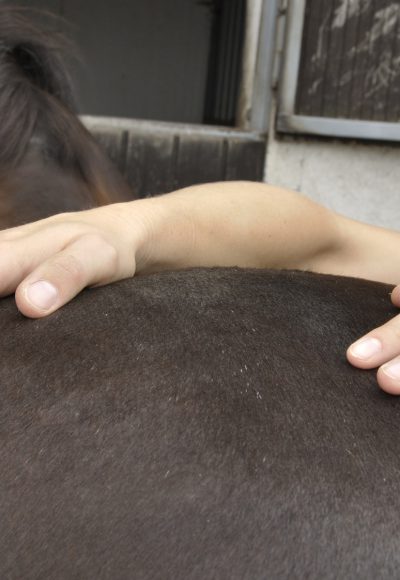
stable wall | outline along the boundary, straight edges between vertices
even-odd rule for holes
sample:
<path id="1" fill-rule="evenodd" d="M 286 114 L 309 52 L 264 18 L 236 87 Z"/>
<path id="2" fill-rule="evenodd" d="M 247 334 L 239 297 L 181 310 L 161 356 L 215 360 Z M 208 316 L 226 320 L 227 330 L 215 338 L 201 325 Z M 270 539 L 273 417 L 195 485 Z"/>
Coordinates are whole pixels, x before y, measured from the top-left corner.
<path id="1" fill-rule="evenodd" d="M 320 203 L 344 215 L 373 224 L 400 230 L 400 145 L 377 144 L 291 137 L 280 137 L 272 136 L 269 141 L 266 158 L 265 179 L 272 184 L 286 187 L 303 193 Z"/>

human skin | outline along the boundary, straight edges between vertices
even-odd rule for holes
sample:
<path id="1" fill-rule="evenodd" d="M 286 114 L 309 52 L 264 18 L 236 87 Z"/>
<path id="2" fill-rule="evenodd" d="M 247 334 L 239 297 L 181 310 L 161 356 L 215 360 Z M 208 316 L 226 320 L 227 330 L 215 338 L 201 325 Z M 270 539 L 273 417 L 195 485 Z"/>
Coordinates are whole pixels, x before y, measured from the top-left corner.
<path id="1" fill-rule="evenodd" d="M 199 266 L 227 266 L 298 269 L 377 280 L 395 285 L 400 283 L 400 260 L 392 251 L 400 243 L 400 233 L 360 223 L 332 212 L 296 193 L 264 184 L 249 182 L 224 182 L 194 186 L 163 196 L 106 206 L 86 211 L 61 214 L 36 222 L 0 232 L 0 294 L 5 295 L 15 292 L 17 306 L 24 315 L 34 318 L 47 316 L 65 304 L 87 286 L 102 285 L 135 275 L 168 269 L 178 269 Z M 383 326 L 372 331 L 349 347 L 347 356 L 350 363 L 362 369 L 380 367 L 376 377 L 382 389 L 393 394 L 400 394 L 400 314 Z M 400 285 L 392 293 L 392 302 L 400 307 Z"/>

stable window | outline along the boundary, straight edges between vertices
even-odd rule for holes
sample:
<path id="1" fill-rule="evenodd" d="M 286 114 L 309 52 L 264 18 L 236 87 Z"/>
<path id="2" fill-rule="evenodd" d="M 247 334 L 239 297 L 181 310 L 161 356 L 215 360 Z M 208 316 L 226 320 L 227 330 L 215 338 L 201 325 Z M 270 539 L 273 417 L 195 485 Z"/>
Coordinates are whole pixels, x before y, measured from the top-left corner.
<path id="1" fill-rule="evenodd" d="M 7 0 L 12 4 L 50 10 L 63 18 L 51 22 L 53 26 L 67 31 L 77 43 L 84 64 L 75 71 L 80 107 L 84 120 L 138 196 L 144 196 L 162 193 L 196 183 L 227 180 L 263 180 L 266 138 L 256 130 L 237 127 L 237 114 L 241 80 L 247 4 L 244 0 L 119 0 L 34 0 Z"/>
<path id="2" fill-rule="evenodd" d="M 286 42 L 282 86 L 279 99 L 278 130 L 286 132 L 383 140 L 400 140 L 400 2 L 386 0 L 290 0 L 288 4 Z"/>

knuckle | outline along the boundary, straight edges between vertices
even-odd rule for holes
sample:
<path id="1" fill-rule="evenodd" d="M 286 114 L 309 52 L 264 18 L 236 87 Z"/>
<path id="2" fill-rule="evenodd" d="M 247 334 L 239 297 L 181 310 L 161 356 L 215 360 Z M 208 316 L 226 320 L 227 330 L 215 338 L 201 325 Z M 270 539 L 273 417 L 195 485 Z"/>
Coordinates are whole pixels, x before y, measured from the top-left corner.
<path id="1" fill-rule="evenodd" d="M 72 280 L 74 284 L 82 284 L 84 277 L 84 271 L 83 266 L 78 259 L 74 255 L 70 254 L 66 254 L 61 256 L 60 256 L 52 263 L 52 267 L 56 272 L 60 274 L 64 277 L 66 275 Z"/>
<path id="2" fill-rule="evenodd" d="M 89 252 L 92 252 L 101 255 L 101 261 L 105 271 L 113 274 L 117 271 L 119 264 L 119 255 L 115 246 L 104 238 L 103 236 L 97 233 L 88 233 L 81 238 Z"/>
<path id="3" fill-rule="evenodd" d="M 119 267 L 119 258 L 118 253 L 115 247 L 107 243 L 105 247 L 104 259 L 104 263 L 109 273 L 113 275 L 115 274 Z"/>

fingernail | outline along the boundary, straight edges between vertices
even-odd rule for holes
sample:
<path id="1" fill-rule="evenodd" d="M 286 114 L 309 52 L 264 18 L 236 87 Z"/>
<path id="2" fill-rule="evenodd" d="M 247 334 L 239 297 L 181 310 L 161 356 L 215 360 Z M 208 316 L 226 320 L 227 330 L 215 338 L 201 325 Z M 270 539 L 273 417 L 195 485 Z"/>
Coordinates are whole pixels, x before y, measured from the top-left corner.
<path id="1" fill-rule="evenodd" d="M 379 353 L 382 349 L 381 343 L 378 339 L 374 338 L 365 338 L 367 339 L 362 339 L 354 344 L 350 347 L 350 351 L 352 355 L 360 359 L 366 360 Z"/>
<path id="2" fill-rule="evenodd" d="M 388 376 L 393 379 L 398 380 L 400 379 L 400 362 L 396 360 L 396 362 L 386 364 L 381 367 L 382 371 Z"/>
<path id="3" fill-rule="evenodd" d="M 34 306 L 42 310 L 49 310 L 53 306 L 56 301 L 58 293 L 56 288 L 48 282 L 43 280 L 40 280 L 28 286 L 26 290 L 26 296 L 29 302 Z"/>

